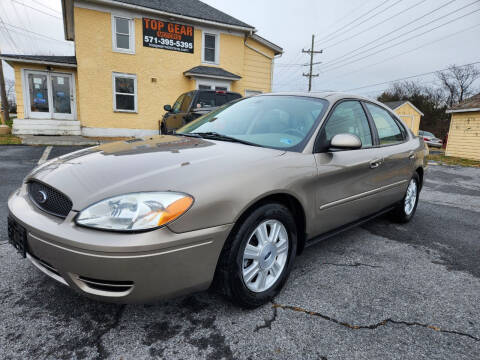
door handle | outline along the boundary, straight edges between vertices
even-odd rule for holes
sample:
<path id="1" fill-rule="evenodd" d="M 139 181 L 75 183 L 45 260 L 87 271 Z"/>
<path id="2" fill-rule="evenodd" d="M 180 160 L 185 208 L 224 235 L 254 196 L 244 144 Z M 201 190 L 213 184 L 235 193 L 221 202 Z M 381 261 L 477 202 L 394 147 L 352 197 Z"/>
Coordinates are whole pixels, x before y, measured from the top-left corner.
<path id="1" fill-rule="evenodd" d="M 415 153 L 412 151 L 411 153 L 410 151 L 409 158 L 409 159 L 414 160 L 416 157 Z"/>
<path id="2" fill-rule="evenodd" d="M 377 168 L 382 164 L 383 160 L 384 159 L 375 159 L 370 162 L 370 168 L 373 169 Z"/>

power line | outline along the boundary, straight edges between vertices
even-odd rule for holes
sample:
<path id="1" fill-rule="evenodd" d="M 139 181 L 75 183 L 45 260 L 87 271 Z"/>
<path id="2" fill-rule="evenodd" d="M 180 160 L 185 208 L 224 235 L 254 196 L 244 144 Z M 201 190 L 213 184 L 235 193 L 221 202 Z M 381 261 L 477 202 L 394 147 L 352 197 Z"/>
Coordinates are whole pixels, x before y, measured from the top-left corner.
<path id="1" fill-rule="evenodd" d="M 43 7 L 48 9 L 55 13 L 60 14 L 61 14 L 61 11 L 58 10 L 48 6 L 44 4 L 44 3 L 37 0 L 29 0 L 40 5 Z"/>
<path id="2" fill-rule="evenodd" d="M 336 46 L 362 34 L 378 26 L 383 24 L 388 21 L 418 6 L 427 1 L 428 0 L 421 0 L 421 1 L 393 15 L 374 25 L 359 32 L 358 32 L 351 36 L 338 41 L 332 45 L 327 45 L 329 46 L 324 47 L 324 49 L 331 48 Z"/>
<path id="3" fill-rule="evenodd" d="M 325 36 L 325 37 L 318 40 L 319 43 L 324 42 L 328 40 L 334 35 L 338 33 L 340 31 L 351 25 L 363 17 L 369 14 L 373 11 L 382 6 L 386 3 L 392 0 L 384 0 L 381 4 L 368 11 L 364 13 L 347 24 L 332 32 Z"/>
<path id="4" fill-rule="evenodd" d="M 441 69 L 433 71 L 415 75 L 410 76 L 393 80 L 391 80 L 384 82 L 373 84 L 368 85 L 356 88 L 348 89 L 342 91 L 351 91 L 358 90 L 370 87 L 382 85 L 394 82 L 406 80 L 413 78 L 429 75 L 433 74 L 440 71 L 445 71 L 449 69 L 447 68 L 443 69 Z M 472 65 L 475 65 L 480 63 L 480 61 L 479 61 L 471 63 L 457 66 L 458 67 L 464 67 Z"/>
<path id="5" fill-rule="evenodd" d="M 28 8 L 29 8 L 38 12 L 49 16 L 57 19 L 62 20 L 62 18 L 56 15 L 51 14 L 39 9 L 33 7 L 29 5 L 19 1 L 15 0 L 10 0 L 14 3 L 16 3 Z"/>
<path id="6" fill-rule="evenodd" d="M 7 23 L 3 23 L 6 25 L 15 29 L 19 29 L 17 30 L 11 30 L 17 32 L 21 32 L 31 34 L 51 40 L 60 42 L 64 43 L 67 41 L 50 37 L 46 35 L 45 35 L 20 27 Z"/>
<path id="7" fill-rule="evenodd" d="M 406 27 L 418 21 L 452 3 L 457 0 L 451 0 L 446 3 L 435 9 L 401 26 L 396 28 L 389 32 L 357 48 L 344 54 L 325 63 L 325 65 L 329 65 L 329 64 L 341 62 L 340 60 L 345 57 L 350 58 L 353 56 L 357 56 L 358 54 L 349 57 L 347 56 L 358 51 L 364 48 L 369 45 L 374 43 L 396 32 L 401 29 Z M 409 32 L 419 29 L 416 28 Z M 429 23 L 426 24 L 421 26 L 429 25 Z M 447 16 L 451 14 L 450 12 Z M 406 35 L 402 34 L 401 36 Z M 435 21 L 439 19 L 433 20 Z M 478 0 L 474 1 L 477 2 Z M 391 41 L 392 39 L 388 40 Z M 473 3 L 469 4 L 470 5 Z"/>
<path id="8" fill-rule="evenodd" d="M 423 33 L 417 34 L 390 46 L 384 48 L 360 58 L 351 61 L 328 69 L 326 70 L 331 71 L 359 61 L 372 56 L 389 49 L 397 46 L 413 39 L 431 32 L 439 28 L 461 19 L 467 16 L 472 15 L 480 10 L 480 8 L 470 13 L 465 14 L 456 18 L 439 25 L 431 29 L 424 31 Z M 374 48 L 370 49 L 371 50 Z"/>
<path id="9" fill-rule="evenodd" d="M 420 49 L 424 49 L 426 47 L 446 39 L 480 26 L 480 23 L 448 35 L 437 39 L 433 41 L 430 41 L 407 51 L 403 51 L 392 56 L 384 59 L 378 62 L 361 67 L 349 72 L 334 76 L 336 80 L 337 79 L 353 73 L 357 73 L 358 71 L 373 67 L 374 66 L 385 63 L 385 62 L 393 59 L 397 59 L 401 56 L 403 56 Z"/>
<path id="10" fill-rule="evenodd" d="M 397 0 L 396 2 L 388 7 L 383 9 L 376 13 L 374 13 L 370 16 L 361 22 L 355 25 L 355 27 L 357 27 L 363 24 L 373 18 L 376 17 L 381 14 L 390 9 L 402 1 L 404 0 Z M 346 29 L 346 30 L 342 32 L 338 32 L 335 36 L 332 37 L 328 40 L 324 41 L 324 43 L 327 43 L 336 38 L 337 38 L 342 35 L 349 32 L 355 28 L 349 28 L 351 29 Z"/>

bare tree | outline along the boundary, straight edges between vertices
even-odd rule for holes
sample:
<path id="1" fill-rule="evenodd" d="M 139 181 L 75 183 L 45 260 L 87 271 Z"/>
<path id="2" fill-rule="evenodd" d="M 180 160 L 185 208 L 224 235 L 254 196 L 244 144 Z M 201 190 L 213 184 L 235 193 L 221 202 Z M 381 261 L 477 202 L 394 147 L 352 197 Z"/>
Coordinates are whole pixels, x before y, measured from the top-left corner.
<path id="1" fill-rule="evenodd" d="M 476 80 L 480 78 L 480 69 L 479 69 L 473 65 L 461 66 L 452 65 L 445 71 L 441 71 L 436 73 L 438 79 L 440 80 L 442 88 L 447 92 L 447 105 L 450 107 L 457 103 L 461 102 L 465 99 L 475 94 L 474 93 L 473 85 Z"/>

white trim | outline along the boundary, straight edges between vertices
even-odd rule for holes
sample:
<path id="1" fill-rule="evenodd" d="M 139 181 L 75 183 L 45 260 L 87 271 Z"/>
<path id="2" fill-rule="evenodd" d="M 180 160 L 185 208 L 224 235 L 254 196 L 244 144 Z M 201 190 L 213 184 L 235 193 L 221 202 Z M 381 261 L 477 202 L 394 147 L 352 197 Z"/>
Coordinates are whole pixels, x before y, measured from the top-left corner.
<path id="1" fill-rule="evenodd" d="M 412 107 L 419 113 L 422 115 L 420 116 L 424 116 L 423 112 L 422 112 L 409 101 L 404 101 L 404 102 L 395 108 L 394 109 L 390 109 L 394 111 L 402 106 L 406 103 L 407 103 Z"/>
<path id="2" fill-rule="evenodd" d="M 216 30 L 203 29 L 202 32 L 202 63 L 204 64 L 208 64 L 219 65 L 220 61 L 220 32 Z M 215 58 L 214 62 L 205 60 L 205 35 L 210 35 L 215 37 Z"/>
<path id="3" fill-rule="evenodd" d="M 187 76 L 189 76 L 195 79 L 198 78 L 219 79 L 222 80 L 234 81 L 237 81 L 241 79 L 237 78 L 226 77 L 222 76 L 210 75 L 199 74 L 186 72 L 184 75 Z"/>
<path id="4" fill-rule="evenodd" d="M 135 21 L 134 17 L 126 16 L 123 14 L 112 12 L 111 15 L 111 21 L 112 43 L 112 50 L 115 52 L 130 54 L 135 54 Z M 129 49 L 119 48 L 117 46 L 116 36 L 117 32 L 116 31 L 116 23 L 115 18 L 119 18 L 124 19 L 128 21 L 129 32 L 128 37 L 129 35 Z"/>
<path id="5" fill-rule="evenodd" d="M 86 127 L 82 127 L 81 132 L 82 136 L 91 137 L 138 137 L 155 135 L 159 135 L 159 130 L 138 129 L 116 128 L 100 128 Z"/>
<path id="6" fill-rule="evenodd" d="M 245 46 L 250 49 L 256 52 L 269 59 L 269 60 L 273 60 L 274 58 L 274 56 L 269 56 L 269 55 L 254 47 L 248 44 L 246 40 L 245 39 L 244 44 Z"/>
<path id="7" fill-rule="evenodd" d="M 414 115 L 401 115 L 397 114 L 397 115 L 404 123 L 406 125 L 413 131 L 414 121 Z M 405 120 L 404 122 L 402 118 L 409 118 L 410 120 L 410 126 Z"/>
<path id="8" fill-rule="evenodd" d="M 181 19 L 190 22 L 201 24 L 242 31 L 247 33 L 252 34 L 257 31 L 255 28 L 244 27 L 242 26 L 232 25 L 214 21 L 205 20 L 198 18 L 187 16 L 177 14 L 135 5 L 123 3 L 113 0 L 91 0 L 87 3 L 88 2 L 82 0 L 80 1 L 75 1 L 75 6 L 78 7 L 90 8 L 96 10 L 95 3 L 101 5 L 117 8 L 123 8 L 137 11 L 143 13 L 147 13 L 160 15 L 168 18 L 172 18 Z"/>
<path id="9" fill-rule="evenodd" d="M 44 65 L 50 65 L 62 67 L 70 67 L 75 68 L 78 66 L 75 64 L 60 63 L 47 61 L 29 60 L 25 59 L 17 58 L 4 57 L 0 56 L 0 60 L 3 60 L 7 62 L 11 61 L 13 62 L 24 63 L 28 63 Z"/>
<path id="10" fill-rule="evenodd" d="M 254 40 L 262 44 L 276 52 L 280 54 L 283 54 L 283 50 L 280 46 L 276 45 L 269 41 L 263 38 L 258 35 L 254 34 L 253 33 L 250 37 Z"/>
<path id="11" fill-rule="evenodd" d="M 197 77 L 193 79 L 196 80 L 196 89 L 198 90 L 200 85 L 204 85 L 212 87 L 211 88 L 211 90 L 215 90 L 215 87 L 226 87 L 229 92 L 231 88 L 231 81 L 229 80 L 216 80 L 207 79 L 199 77 Z"/>
<path id="12" fill-rule="evenodd" d="M 480 108 L 469 108 L 467 109 L 450 110 L 446 110 L 446 112 L 447 114 L 452 113 L 456 113 L 471 112 L 475 112 L 480 111 Z"/>
<path id="13" fill-rule="evenodd" d="M 75 121 L 77 117 L 76 96 L 76 86 L 74 72 L 66 72 L 43 70 L 34 70 L 27 68 L 21 68 L 22 91 L 23 95 L 24 118 L 43 119 L 65 120 L 70 121 Z M 27 77 L 29 73 L 32 74 L 45 74 L 47 77 L 47 89 L 49 108 L 49 112 L 44 113 L 31 111 L 29 84 Z M 71 114 L 62 114 L 54 113 L 53 102 L 53 98 L 52 75 L 63 75 L 69 76 L 70 82 L 70 89 L 71 93 L 69 96 L 71 103 Z"/>
<path id="14" fill-rule="evenodd" d="M 115 112 L 130 113 L 138 113 L 138 97 L 137 76 L 134 74 L 120 73 L 116 72 L 112 72 L 112 83 L 113 105 L 113 111 Z M 115 78 L 118 77 L 129 78 L 134 79 L 134 91 L 133 95 L 134 99 L 134 110 L 127 110 L 117 109 L 116 102 L 116 96 L 117 94 L 115 88 Z M 132 96 L 129 94 L 117 93 L 121 95 Z"/>

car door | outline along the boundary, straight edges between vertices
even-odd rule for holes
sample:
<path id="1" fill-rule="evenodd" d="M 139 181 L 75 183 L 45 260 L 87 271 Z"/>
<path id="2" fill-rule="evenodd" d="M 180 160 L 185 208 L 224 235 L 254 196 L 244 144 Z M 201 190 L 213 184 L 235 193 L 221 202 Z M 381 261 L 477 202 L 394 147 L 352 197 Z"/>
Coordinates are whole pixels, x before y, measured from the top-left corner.
<path id="1" fill-rule="evenodd" d="M 354 100 L 342 100 L 334 106 L 323 125 L 316 140 L 314 156 L 317 164 L 318 173 L 315 185 L 316 207 L 316 220 L 313 227 L 316 234 L 320 234 L 358 220 L 373 213 L 379 209 L 373 200 L 375 196 L 375 192 L 383 182 L 376 165 L 379 161 L 378 152 L 375 146 L 375 136 L 367 115 L 360 101 Z M 353 134 L 359 137 L 362 142 L 362 148 L 353 150 L 337 150 L 329 148 L 330 141 L 335 135 L 343 133 Z"/>
<path id="2" fill-rule="evenodd" d="M 172 108 L 170 116 L 166 120 L 167 131 L 170 132 L 179 128 L 186 124 L 188 112 L 190 108 L 192 101 L 192 95 L 190 92 L 184 94 L 180 96 L 174 104 Z"/>
<path id="3" fill-rule="evenodd" d="M 414 169 L 415 157 L 414 148 L 409 140 L 407 131 L 400 121 L 387 110 L 375 104 L 368 102 L 364 102 L 366 110 L 375 130 L 377 139 L 376 151 L 380 161 L 376 170 L 380 180 L 380 190 L 376 196 L 376 200 L 381 207 L 386 207 L 402 199 L 405 193 L 408 182 L 412 175 Z"/>

